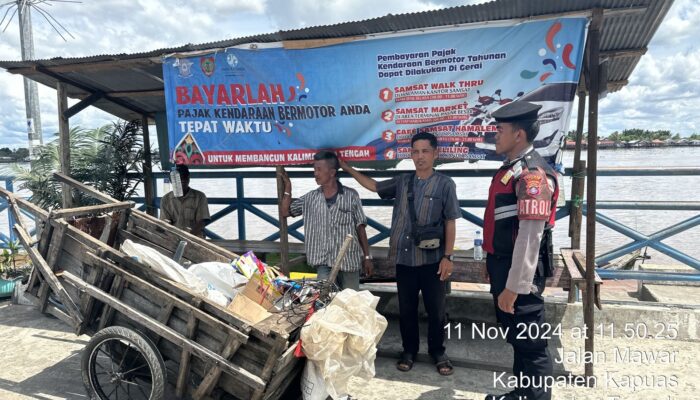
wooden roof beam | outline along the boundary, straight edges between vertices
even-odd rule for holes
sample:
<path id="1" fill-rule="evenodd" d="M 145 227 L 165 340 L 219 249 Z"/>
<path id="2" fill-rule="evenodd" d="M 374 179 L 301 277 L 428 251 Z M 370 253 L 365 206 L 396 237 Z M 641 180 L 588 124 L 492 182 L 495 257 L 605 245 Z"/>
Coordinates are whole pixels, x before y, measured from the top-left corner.
<path id="1" fill-rule="evenodd" d="M 109 97 L 119 98 L 124 97 L 146 97 L 159 96 L 163 96 L 166 94 L 163 89 L 157 90 L 151 90 L 129 91 L 117 91 L 104 93 Z"/>
<path id="2" fill-rule="evenodd" d="M 94 92 L 88 96 L 64 111 L 63 114 L 64 118 L 68 119 L 86 108 L 90 106 L 100 99 L 104 97 L 104 94 L 101 92 Z"/>
<path id="3" fill-rule="evenodd" d="M 84 91 L 91 94 L 99 93 L 100 91 L 94 89 L 86 86 L 69 78 L 67 78 L 52 71 L 48 70 L 41 66 L 37 66 L 37 71 L 55 79 L 59 82 L 62 82 Z M 150 114 L 146 111 L 127 103 L 119 98 L 104 96 L 105 99 L 113 103 L 126 109 L 141 115 L 147 115 Z"/>

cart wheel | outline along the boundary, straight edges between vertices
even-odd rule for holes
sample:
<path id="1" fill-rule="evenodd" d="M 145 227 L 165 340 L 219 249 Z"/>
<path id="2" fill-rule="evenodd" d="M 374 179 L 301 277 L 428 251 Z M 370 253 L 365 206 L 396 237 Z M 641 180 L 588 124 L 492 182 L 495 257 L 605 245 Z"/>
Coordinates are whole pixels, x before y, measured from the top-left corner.
<path id="1" fill-rule="evenodd" d="M 164 383 L 166 379 L 166 371 L 163 360 L 159 352 L 151 340 L 141 333 L 124 327 L 116 326 L 110 326 L 100 331 L 91 338 L 82 355 L 81 365 L 83 382 L 91 398 L 106 400 L 133 399 L 160 400 L 164 395 Z"/>

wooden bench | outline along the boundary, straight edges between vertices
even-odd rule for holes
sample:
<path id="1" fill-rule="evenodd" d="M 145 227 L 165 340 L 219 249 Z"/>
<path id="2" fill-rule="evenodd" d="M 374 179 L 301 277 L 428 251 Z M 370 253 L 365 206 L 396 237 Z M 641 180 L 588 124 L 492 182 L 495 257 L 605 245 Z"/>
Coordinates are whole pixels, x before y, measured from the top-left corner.
<path id="1" fill-rule="evenodd" d="M 569 292 L 568 299 L 568 303 L 574 303 L 580 299 L 580 291 L 586 287 L 585 271 L 586 265 L 586 257 L 578 250 L 567 248 L 560 249 L 564 265 L 564 270 L 567 276 L 564 280 L 568 280 L 568 285 L 566 282 L 564 287 L 568 287 Z M 603 282 L 597 273 L 595 273 L 595 291 L 594 298 L 595 304 L 599 309 L 603 309 L 600 298 L 600 286 Z"/>

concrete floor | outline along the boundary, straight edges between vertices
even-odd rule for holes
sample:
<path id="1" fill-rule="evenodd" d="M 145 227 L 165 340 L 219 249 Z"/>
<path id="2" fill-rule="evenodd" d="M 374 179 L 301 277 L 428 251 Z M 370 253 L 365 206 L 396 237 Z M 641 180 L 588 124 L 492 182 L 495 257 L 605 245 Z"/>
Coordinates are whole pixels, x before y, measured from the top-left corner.
<path id="1" fill-rule="evenodd" d="M 80 372 L 80 354 L 89 337 L 76 337 L 63 322 L 41 314 L 32 307 L 12 305 L 8 302 L 0 302 L 0 361 L 0 400 L 29 399 L 53 400 L 64 399 L 86 399 Z M 594 389 L 569 385 L 554 389 L 554 399 L 627 399 L 631 400 L 670 399 L 696 399 L 700 386 L 697 375 L 700 365 L 700 342 L 646 338 L 637 339 L 601 337 L 596 336 L 596 350 L 607 356 L 594 367 L 600 383 Z M 394 355 L 401 347 L 395 319 L 380 343 L 380 357 L 375 361 L 376 377 L 367 382 L 353 377 L 348 390 L 355 399 L 437 400 L 454 399 L 481 399 L 493 388 L 494 370 L 508 367 L 511 362 L 511 351 L 501 340 L 487 341 L 474 340 L 465 334 L 461 339 L 454 336 L 447 343 L 449 354 L 453 356 L 456 364 L 455 374 L 449 377 L 441 377 L 424 355 L 410 372 L 396 371 Z M 627 348 L 654 353 L 673 350 L 677 356 L 671 363 L 652 363 L 635 360 L 621 362 L 613 357 L 616 351 Z M 560 340 L 553 341 L 550 346 L 551 353 L 557 356 L 583 350 L 583 340 L 575 338 L 571 331 L 565 331 Z M 626 376 L 649 380 L 674 378 L 678 384 L 634 389 L 620 385 L 620 378 Z M 560 371 L 571 371 L 576 374 L 583 373 L 583 364 L 574 361 L 554 367 Z M 616 381 L 605 380 L 610 373 Z M 467 367 L 481 364 L 481 369 Z"/>

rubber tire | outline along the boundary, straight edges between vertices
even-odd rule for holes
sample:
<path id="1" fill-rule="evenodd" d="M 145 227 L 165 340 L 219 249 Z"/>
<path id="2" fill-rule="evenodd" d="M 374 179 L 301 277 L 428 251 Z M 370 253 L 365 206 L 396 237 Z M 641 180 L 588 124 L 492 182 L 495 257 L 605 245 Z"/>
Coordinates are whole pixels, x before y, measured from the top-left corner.
<path id="1" fill-rule="evenodd" d="M 90 399 L 104 399 L 97 392 L 93 386 L 93 381 L 90 375 L 90 362 L 93 352 L 107 340 L 114 339 L 120 339 L 130 342 L 137 351 L 142 354 L 148 365 L 151 372 L 152 386 L 151 395 L 149 400 L 162 400 L 164 396 L 166 377 L 166 370 L 162 356 L 152 341 L 142 333 L 122 326 L 111 326 L 103 329 L 93 336 L 84 349 L 81 360 L 81 368 L 82 380 Z"/>

